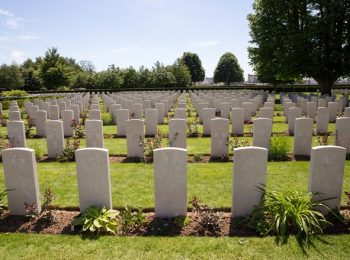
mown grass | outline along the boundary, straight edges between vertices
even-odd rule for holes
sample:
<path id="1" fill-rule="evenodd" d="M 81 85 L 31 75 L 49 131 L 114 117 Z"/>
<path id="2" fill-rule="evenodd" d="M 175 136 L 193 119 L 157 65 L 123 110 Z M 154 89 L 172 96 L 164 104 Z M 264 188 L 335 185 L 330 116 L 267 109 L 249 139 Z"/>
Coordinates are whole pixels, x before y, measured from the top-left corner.
<path id="1" fill-rule="evenodd" d="M 110 166 L 113 207 L 121 207 L 128 205 L 133 207 L 154 208 L 153 178 L 153 164 L 135 163 L 111 163 Z M 232 185 L 232 162 L 226 163 L 199 163 L 187 164 L 188 174 L 188 200 L 193 196 L 197 196 L 205 203 L 215 208 L 227 208 L 231 207 Z M 79 204 L 76 171 L 76 163 L 43 162 L 38 164 L 38 177 L 40 190 L 42 194 L 46 188 L 52 188 L 56 196 L 55 205 L 62 207 L 78 207 Z M 287 189 L 292 188 L 301 191 L 307 191 L 309 171 L 309 162 L 300 161 L 302 162 L 268 162 L 267 185 L 269 189 Z M 343 184 L 343 191 L 350 191 L 350 161 L 346 162 L 345 174 Z M 0 190 L 5 190 L 4 175 L 0 174 Z M 346 198 L 344 194 L 342 197 L 342 205 L 346 205 Z M 3 172 L 2 164 L 0 164 L 0 172 Z"/>
<path id="2" fill-rule="evenodd" d="M 286 246 L 276 246 L 273 237 L 260 238 L 252 237 L 243 239 L 238 237 L 210 238 L 208 237 L 116 237 L 106 236 L 95 239 L 83 239 L 78 236 L 58 235 L 8 234 L 0 234 L 0 254 L 2 259 L 122 259 L 299 259 L 303 258 L 314 259 L 347 259 L 350 254 L 350 248 L 348 242 L 350 239 L 350 235 L 335 235 L 320 236 L 319 239 L 314 239 L 314 244 L 303 251 L 299 246 L 295 238 L 291 238 Z"/>

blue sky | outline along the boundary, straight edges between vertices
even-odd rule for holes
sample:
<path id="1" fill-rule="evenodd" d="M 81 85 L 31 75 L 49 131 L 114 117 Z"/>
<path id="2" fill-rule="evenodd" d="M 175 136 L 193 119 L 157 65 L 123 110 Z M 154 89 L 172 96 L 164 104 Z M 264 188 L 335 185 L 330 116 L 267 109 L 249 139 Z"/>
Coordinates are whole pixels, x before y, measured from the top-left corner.
<path id="1" fill-rule="evenodd" d="M 206 76 L 212 76 L 220 56 L 227 51 L 232 52 L 236 55 L 240 64 L 244 70 L 245 77 L 252 72 L 248 59 L 247 48 L 249 44 L 249 31 L 246 17 L 252 10 L 252 0 L 137 0 L 33 0 L 29 1 L 21 0 L 0 0 L 0 64 L 16 62 L 21 63 L 27 58 L 33 58 L 44 55 L 45 51 L 51 47 L 57 47 L 61 55 L 74 58 L 78 61 L 83 60 L 91 60 L 98 70 L 106 69 L 109 64 L 114 64 L 121 67 L 133 66 L 137 68 L 142 65 L 151 68 L 156 61 L 162 62 L 166 65 L 171 64 L 187 50 L 198 54 L 206 71 Z"/>

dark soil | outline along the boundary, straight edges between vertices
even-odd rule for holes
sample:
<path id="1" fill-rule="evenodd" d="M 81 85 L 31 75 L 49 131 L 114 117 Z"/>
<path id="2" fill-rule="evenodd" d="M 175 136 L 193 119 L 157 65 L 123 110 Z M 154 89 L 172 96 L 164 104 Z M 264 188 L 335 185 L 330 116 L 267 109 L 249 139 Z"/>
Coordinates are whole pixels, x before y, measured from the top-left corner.
<path id="1" fill-rule="evenodd" d="M 117 230 L 117 235 L 138 236 L 213 236 L 217 237 L 228 236 L 237 236 L 241 237 L 254 236 L 258 235 L 254 232 L 244 227 L 239 219 L 231 219 L 231 214 L 226 211 L 215 211 L 219 216 L 216 228 L 213 228 L 203 225 L 202 215 L 195 212 L 188 212 L 187 218 L 162 219 L 156 218 L 154 212 L 145 212 L 146 220 L 144 224 L 136 229 L 129 230 L 128 232 Z M 27 233 L 50 234 L 75 234 L 79 233 L 79 227 L 71 225 L 73 218 L 79 215 L 79 211 L 73 210 L 64 210 L 56 209 L 51 211 L 51 215 L 44 214 L 37 218 L 33 218 L 22 216 L 10 216 L 6 210 L 0 221 L 0 233 Z M 333 221 L 334 225 L 330 227 L 324 232 L 328 234 L 350 234 L 350 208 L 343 208 L 340 212 L 346 220 L 345 224 L 339 221 Z"/>

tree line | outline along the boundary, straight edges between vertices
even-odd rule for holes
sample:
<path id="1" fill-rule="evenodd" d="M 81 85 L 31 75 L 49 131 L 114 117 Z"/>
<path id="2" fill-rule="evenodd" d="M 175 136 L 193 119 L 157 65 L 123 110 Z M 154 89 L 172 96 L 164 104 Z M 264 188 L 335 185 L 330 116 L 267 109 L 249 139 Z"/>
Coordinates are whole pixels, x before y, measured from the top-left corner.
<path id="1" fill-rule="evenodd" d="M 34 60 L 28 59 L 21 64 L 1 65 L 0 70 L 0 88 L 8 90 L 17 89 L 22 89 L 28 91 L 64 90 L 81 89 L 93 89 L 144 88 L 183 88 L 204 80 L 205 78 L 205 72 L 200 59 L 196 53 L 186 52 L 172 64 L 167 66 L 157 61 L 152 68 L 147 68 L 143 66 L 137 69 L 132 67 L 122 68 L 111 65 L 105 70 L 97 72 L 94 64 L 90 61 L 86 60 L 78 62 L 75 59 L 61 56 L 58 52 L 57 48 L 49 48 L 43 57 L 38 57 Z M 222 82 L 226 84 L 243 81 L 243 71 L 240 66 L 236 57 L 231 53 L 225 53 L 220 59 L 214 73 L 214 83 Z"/>

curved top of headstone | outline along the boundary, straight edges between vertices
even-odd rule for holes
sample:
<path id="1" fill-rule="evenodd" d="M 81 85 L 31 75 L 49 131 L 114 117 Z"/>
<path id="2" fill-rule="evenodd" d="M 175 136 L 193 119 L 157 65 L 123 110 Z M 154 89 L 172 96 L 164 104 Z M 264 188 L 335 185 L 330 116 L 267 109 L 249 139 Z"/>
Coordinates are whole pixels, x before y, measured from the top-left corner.
<path id="1" fill-rule="evenodd" d="M 318 151 L 323 150 L 330 150 L 332 151 L 337 150 L 341 151 L 342 149 L 345 153 L 346 152 L 346 148 L 340 146 L 330 145 L 326 145 L 322 146 L 317 146 L 312 148 L 312 150 Z"/>

